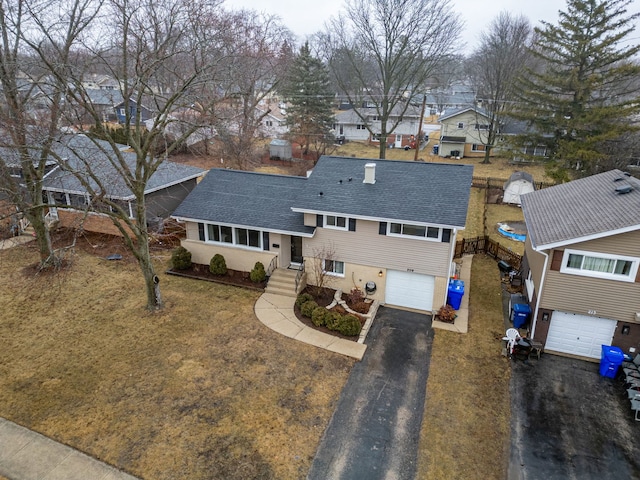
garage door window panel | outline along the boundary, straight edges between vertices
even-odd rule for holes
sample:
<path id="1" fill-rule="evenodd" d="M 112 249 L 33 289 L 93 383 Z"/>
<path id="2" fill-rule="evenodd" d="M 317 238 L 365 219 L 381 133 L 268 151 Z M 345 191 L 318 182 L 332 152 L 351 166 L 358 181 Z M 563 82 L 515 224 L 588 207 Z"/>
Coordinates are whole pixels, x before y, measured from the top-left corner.
<path id="1" fill-rule="evenodd" d="M 561 272 L 565 273 L 609 279 L 633 282 L 637 274 L 639 261 L 635 259 L 625 257 L 610 255 L 594 254 L 583 252 L 565 251 Z"/>

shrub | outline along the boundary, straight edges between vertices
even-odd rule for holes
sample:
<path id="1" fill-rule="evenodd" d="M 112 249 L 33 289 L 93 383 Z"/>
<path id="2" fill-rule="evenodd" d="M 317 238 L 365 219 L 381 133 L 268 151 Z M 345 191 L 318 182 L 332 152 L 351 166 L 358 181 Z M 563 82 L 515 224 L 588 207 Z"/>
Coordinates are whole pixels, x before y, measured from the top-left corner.
<path id="1" fill-rule="evenodd" d="M 190 268 L 192 264 L 191 260 L 192 256 L 191 252 L 184 247 L 180 246 L 173 251 L 171 259 L 172 268 L 176 270 L 184 270 Z"/>
<path id="2" fill-rule="evenodd" d="M 438 320 L 449 323 L 453 323 L 457 315 L 455 311 L 451 305 L 445 304 L 438 311 L 436 315 Z"/>
<path id="3" fill-rule="evenodd" d="M 217 275 L 225 275 L 227 272 L 226 262 L 222 254 L 215 254 L 213 258 L 211 259 L 209 269 L 212 274 Z"/>
<path id="4" fill-rule="evenodd" d="M 266 274 L 264 266 L 261 262 L 256 262 L 254 267 L 251 271 L 250 274 L 250 278 L 252 282 L 256 283 L 263 282 L 266 278 Z"/>
<path id="5" fill-rule="evenodd" d="M 367 314 L 369 310 L 370 306 L 370 304 L 363 301 L 354 304 L 352 304 L 350 308 L 355 311 L 362 314 Z"/>
<path id="6" fill-rule="evenodd" d="M 352 315 L 343 315 L 339 320 L 336 326 L 335 330 L 342 334 L 346 336 L 354 336 L 359 334 L 362 327 L 360 321 L 356 316 Z"/>
<path id="7" fill-rule="evenodd" d="M 342 316 L 344 316 L 340 313 L 335 311 L 329 311 L 330 315 L 328 315 L 325 319 L 325 326 L 331 330 L 337 330 L 337 326 L 341 320 Z"/>
<path id="8" fill-rule="evenodd" d="M 305 303 L 309 301 L 314 300 L 314 298 L 311 294 L 307 293 L 302 293 L 298 295 L 295 303 L 298 308 L 302 308 L 300 307 Z"/>
<path id="9" fill-rule="evenodd" d="M 353 305 L 358 304 L 364 300 L 364 296 L 363 292 L 359 289 L 357 288 L 353 288 L 347 296 L 348 304 Z"/>
<path id="10" fill-rule="evenodd" d="M 313 310 L 311 318 L 312 322 L 315 326 L 325 326 L 327 318 L 331 315 L 330 311 L 323 307 L 318 306 Z"/>
<path id="11" fill-rule="evenodd" d="M 313 310 L 318 307 L 318 305 L 315 301 L 311 300 L 304 303 L 301 307 L 301 314 L 306 317 L 311 318 L 313 313 Z"/>

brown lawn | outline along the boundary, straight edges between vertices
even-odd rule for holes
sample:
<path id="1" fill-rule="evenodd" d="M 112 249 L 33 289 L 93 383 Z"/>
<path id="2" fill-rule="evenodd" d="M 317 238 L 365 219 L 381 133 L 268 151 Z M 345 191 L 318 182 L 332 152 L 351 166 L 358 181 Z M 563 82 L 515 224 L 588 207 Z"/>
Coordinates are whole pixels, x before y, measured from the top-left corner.
<path id="1" fill-rule="evenodd" d="M 140 273 L 134 263 L 105 260 L 78 250 L 70 269 L 59 274 L 32 276 L 24 268 L 37 260 L 32 247 L 20 247 L 0 252 L 0 301 L 4 308 L 0 323 L 0 415 L 146 479 L 293 479 L 305 477 L 320 439 L 354 360 L 282 337 L 259 323 L 252 310 L 259 292 L 167 275 L 160 276 L 166 308 L 159 314 L 146 313 Z M 160 272 L 166 267 L 167 255 L 158 252 L 157 266 Z"/>
<path id="2" fill-rule="evenodd" d="M 418 473 L 417 478 L 427 480 L 442 480 L 467 478 L 482 479 L 505 479 L 509 447 L 510 398 L 509 389 L 510 370 L 507 358 L 501 356 L 501 338 L 504 334 L 499 273 L 494 259 L 481 255 L 475 255 L 472 265 L 469 312 L 469 331 L 466 335 L 440 330 L 435 330 L 427 389 L 427 398 L 420 440 Z"/>

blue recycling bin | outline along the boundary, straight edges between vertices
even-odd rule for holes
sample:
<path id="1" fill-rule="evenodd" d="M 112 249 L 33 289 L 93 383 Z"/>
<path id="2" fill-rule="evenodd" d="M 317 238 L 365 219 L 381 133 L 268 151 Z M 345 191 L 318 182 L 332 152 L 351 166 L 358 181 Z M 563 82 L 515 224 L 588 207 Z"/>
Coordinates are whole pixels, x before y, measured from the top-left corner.
<path id="1" fill-rule="evenodd" d="M 617 371 L 624 359 L 624 353 L 620 348 L 612 346 L 602 345 L 602 351 L 599 372 L 601 376 L 609 378 L 615 378 Z"/>
<path id="2" fill-rule="evenodd" d="M 527 322 L 529 318 L 531 311 L 530 306 L 526 304 L 514 304 L 512 307 L 511 316 L 511 320 L 513 324 L 514 328 L 522 328 Z"/>
<path id="3" fill-rule="evenodd" d="M 447 299 L 447 304 L 456 310 L 460 308 L 463 295 L 464 295 L 464 281 L 451 279 L 449 283 Z"/>

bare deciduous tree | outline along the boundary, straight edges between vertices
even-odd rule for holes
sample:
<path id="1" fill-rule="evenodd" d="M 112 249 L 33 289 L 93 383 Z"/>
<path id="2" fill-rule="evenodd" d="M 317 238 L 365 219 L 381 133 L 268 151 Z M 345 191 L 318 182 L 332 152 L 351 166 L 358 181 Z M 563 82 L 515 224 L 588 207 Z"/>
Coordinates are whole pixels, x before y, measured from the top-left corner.
<path id="1" fill-rule="evenodd" d="M 331 70 L 342 93 L 355 108 L 366 104 L 374 106 L 381 125 L 379 158 L 385 158 L 387 136 L 396 129 L 408 107 L 411 95 L 424 93 L 428 79 L 456 47 L 461 25 L 448 0 L 348 0 L 345 12 L 332 20 L 320 38 Z M 368 120 L 355 109 L 370 133 L 374 134 L 368 125 Z M 392 112 L 395 119 L 390 123 Z"/>
<path id="2" fill-rule="evenodd" d="M 39 250 L 41 267 L 56 266 L 58 262 L 52 244 L 46 220 L 47 205 L 43 201 L 42 181 L 50 166 L 52 148 L 59 136 L 58 127 L 63 114 L 63 107 L 70 74 L 75 63 L 74 52 L 98 14 L 102 2 L 91 0 L 64 0 L 60 2 L 43 2 L 35 0 L 1 0 L 0 5 L 0 32 L 2 36 L 0 47 L 0 83 L 2 87 L 2 104 L 0 108 L 0 143 L 2 147 L 2 158 L 0 162 L 1 188 L 16 207 L 28 219 L 34 230 Z M 35 46 L 48 61 L 42 66 L 41 55 L 33 55 Z"/>
<path id="3" fill-rule="evenodd" d="M 479 46 L 474 52 L 469 62 L 470 66 L 469 71 L 476 87 L 477 99 L 481 100 L 482 112 L 486 115 L 486 119 L 479 118 L 477 124 L 485 124 L 487 128 L 478 128 L 477 133 L 482 140 L 485 148 L 483 164 L 490 163 L 491 150 L 495 147 L 496 141 L 507 120 L 506 114 L 510 108 L 510 102 L 514 101 L 518 78 L 531 63 L 531 56 L 528 52 L 532 34 L 532 28 L 527 18 L 523 16 L 513 16 L 507 12 L 501 12 L 492 22 L 486 31 L 482 33 Z"/>

